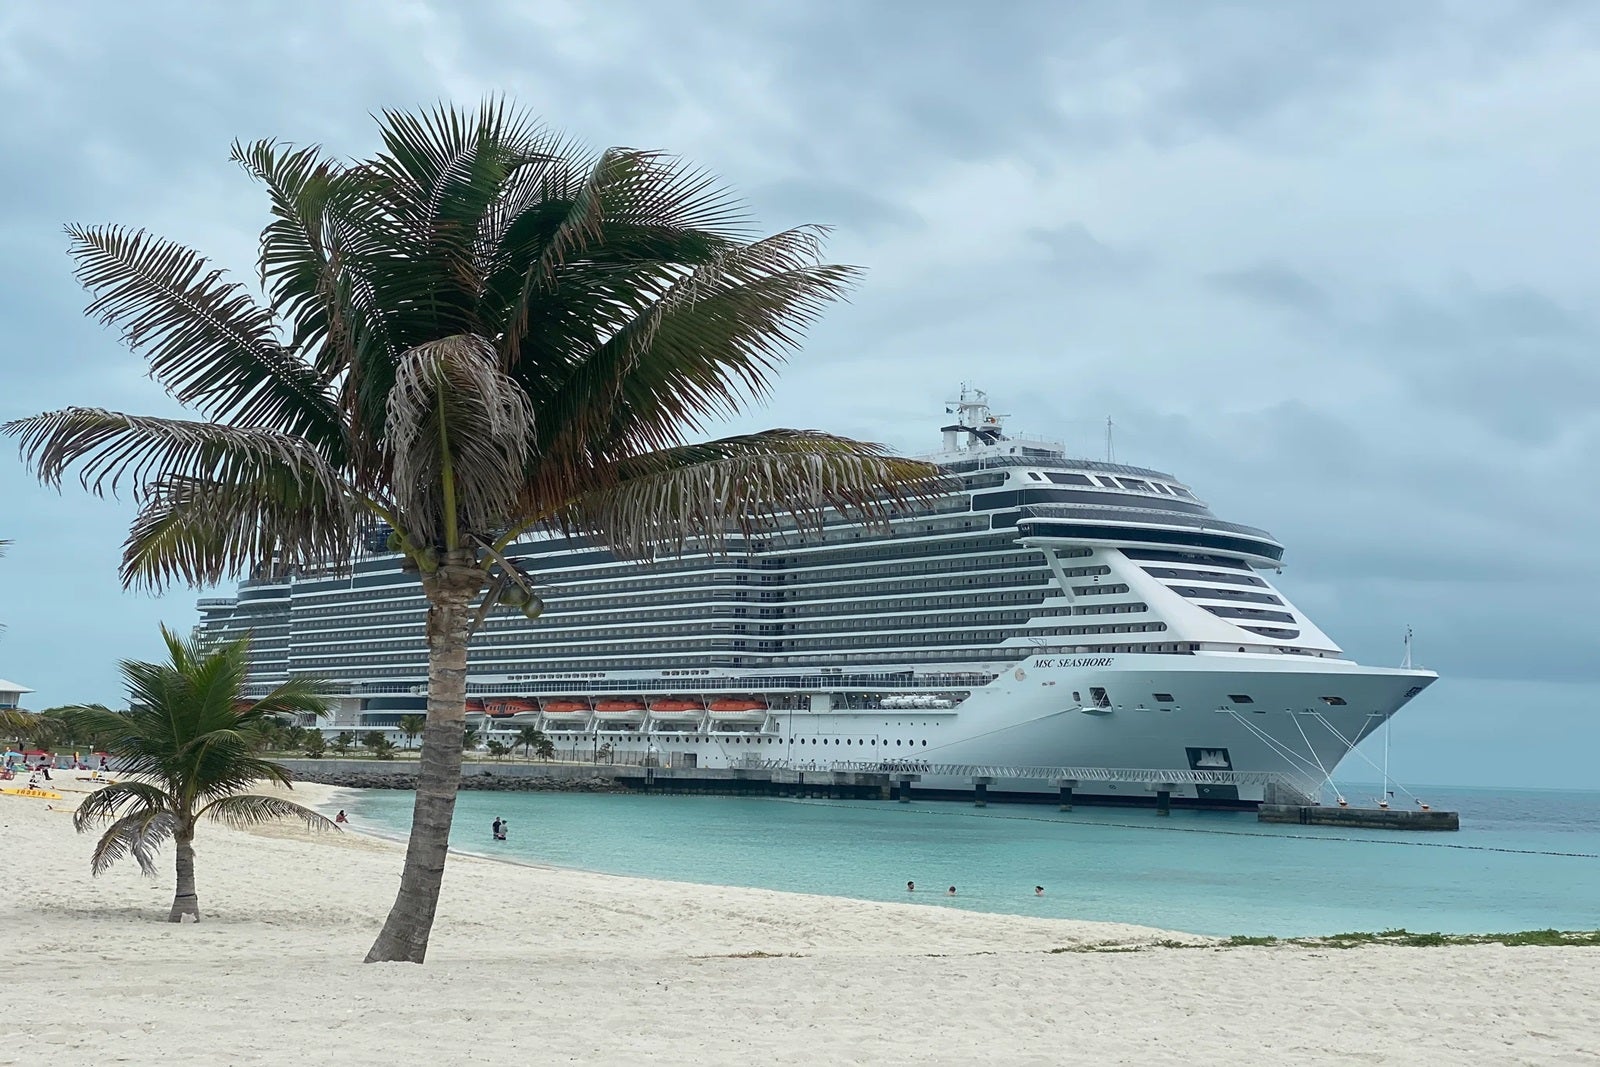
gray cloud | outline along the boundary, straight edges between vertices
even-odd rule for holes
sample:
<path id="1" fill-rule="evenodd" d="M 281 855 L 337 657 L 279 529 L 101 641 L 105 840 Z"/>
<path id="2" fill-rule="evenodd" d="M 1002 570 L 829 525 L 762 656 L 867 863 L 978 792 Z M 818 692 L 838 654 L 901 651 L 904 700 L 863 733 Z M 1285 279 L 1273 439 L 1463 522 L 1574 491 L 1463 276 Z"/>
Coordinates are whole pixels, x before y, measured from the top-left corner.
<path id="1" fill-rule="evenodd" d="M 1207 279 L 1221 291 L 1301 313 L 1314 313 L 1322 310 L 1327 299 L 1321 288 L 1297 272 L 1281 264 L 1268 263 L 1241 269 L 1216 273 Z"/>

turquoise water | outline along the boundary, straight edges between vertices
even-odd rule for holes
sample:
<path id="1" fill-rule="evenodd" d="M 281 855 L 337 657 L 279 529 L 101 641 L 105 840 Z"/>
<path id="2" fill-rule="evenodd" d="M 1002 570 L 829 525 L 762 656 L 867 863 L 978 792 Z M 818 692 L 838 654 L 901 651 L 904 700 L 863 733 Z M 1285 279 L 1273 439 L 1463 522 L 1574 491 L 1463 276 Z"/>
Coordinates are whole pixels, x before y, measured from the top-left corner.
<path id="1" fill-rule="evenodd" d="M 945 802 L 802 801 L 767 798 L 462 792 L 451 841 L 460 849 L 522 861 L 681 881 L 758 887 L 1018 914 L 1126 922 L 1210 934 L 1305 935 L 1399 927 L 1422 931 L 1491 932 L 1537 928 L 1600 929 L 1600 792 L 1430 789 L 1433 806 L 1462 811 L 1462 832 L 1452 834 L 1368 832 L 1257 824 L 1254 814 L 1180 811 L 1161 819 L 1149 810 L 1079 808 L 1069 814 L 1034 805 L 995 805 L 985 809 Z M 412 793 L 362 790 L 345 804 L 358 823 L 399 834 L 409 829 Z M 489 824 L 499 815 L 511 823 L 508 842 L 492 842 Z M 908 898 L 906 880 L 919 888 Z"/>

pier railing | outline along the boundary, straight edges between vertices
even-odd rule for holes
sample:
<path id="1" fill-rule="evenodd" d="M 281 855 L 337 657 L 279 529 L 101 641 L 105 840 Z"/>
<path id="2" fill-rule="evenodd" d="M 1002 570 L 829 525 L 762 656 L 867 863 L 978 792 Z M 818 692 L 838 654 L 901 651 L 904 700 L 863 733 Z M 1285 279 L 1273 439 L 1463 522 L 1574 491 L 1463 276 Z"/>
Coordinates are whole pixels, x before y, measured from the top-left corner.
<path id="1" fill-rule="evenodd" d="M 1300 779 L 1284 772 L 1175 768 L 1127 768 L 1064 766 L 1026 766 L 940 763 L 917 761 L 869 760 L 865 761 L 824 761 L 817 769 L 895 774 L 899 773 L 966 778 L 1015 778 L 1156 784 L 1215 785 L 1299 785 Z M 766 761 L 775 766 L 788 761 Z"/>

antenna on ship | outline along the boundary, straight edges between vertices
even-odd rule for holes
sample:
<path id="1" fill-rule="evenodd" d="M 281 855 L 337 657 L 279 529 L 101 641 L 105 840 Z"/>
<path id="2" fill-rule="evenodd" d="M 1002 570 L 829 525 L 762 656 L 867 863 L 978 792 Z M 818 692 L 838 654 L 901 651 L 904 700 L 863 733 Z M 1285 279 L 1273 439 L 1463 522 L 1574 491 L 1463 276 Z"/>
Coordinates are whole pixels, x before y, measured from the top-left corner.
<path id="1" fill-rule="evenodd" d="M 1106 432 L 1105 436 L 1106 450 L 1106 461 L 1109 463 L 1115 463 L 1114 452 L 1113 427 L 1112 417 L 1108 416 L 1106 420 Z"/>
<path id="2" fill-rule="evenodd" d="M 1392 713 L 1384 719 L 1384 742 L 1383 779 L 1379 801 L 1380 808 L 1387 808 L 1392 794 L 1390 787 L 1390 754 Z M 1404 651 L 1401 667 L 1410 670 L 1413 666 L 1412 642 L 1414 630 L 1408 625 L 1403 639 Z"/>

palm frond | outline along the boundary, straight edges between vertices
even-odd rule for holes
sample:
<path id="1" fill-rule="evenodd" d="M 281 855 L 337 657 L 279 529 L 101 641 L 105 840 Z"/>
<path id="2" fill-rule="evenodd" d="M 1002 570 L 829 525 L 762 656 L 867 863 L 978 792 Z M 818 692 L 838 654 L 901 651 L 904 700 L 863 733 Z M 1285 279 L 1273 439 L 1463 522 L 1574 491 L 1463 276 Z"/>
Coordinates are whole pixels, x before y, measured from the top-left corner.
<path id="1" fill-rule="evenodd" d="M 332 398 L 313 370 L 279 343 L 272 314 L 193 251 L 143 232 L 114 227 L 68 227 L 78 281 L 95 296 L 87 311 L 107 325 L 119 327 L 126 345 L 147 357 L 153 374 L 177 399 L 214 419 L 242 427 L 259 427 L 302 437 L 325 449 L 337 449 L 343 436 Z"/>
<path id="2" fill-rule="evenodd" d="M 99 409 L 71 407 L 5 423 L 3 432 L 18 438 L 23 456 L 43 483 L 58 488 L 65 471 L 78 464 L 80 484 L 97 495 L 117 494 L 125 482 L 138 500 L 154 485 L 175 477 L 245 485 L 269 476 L 286 477 L 324 493 L 338 494 L 344 489 L 336 468 L 301 437 L 288 433 L 208 422 L 128 415 Z"/>
<path id="3" fill-rule="evenodd" d="M 12 708 L 0 708 L 0 734 L 8 738 L 34 738 L 41 725 L 40 715 L 25 710 Z"/>
<path id="4" fill-rule="evenodd" d="M 264 697 L 254 702 L 248 710 L 250 716 L 273 716 L 285 714 L 310 714 L 321 717 L 330 713 L 331 707 L 329 699 L 330 683 L 322 679 L 296 676 L 280 684 Z"/>
<path id="5" fill-rule="evenodd" d="M 60 725 L 60 732 L 87 739 L 98 748 L 110 751 L 109 745 L 128 730 L 128 721 L 124 715 L 105 706 L 97 705 L 72 705 L 53 708 L 41 714 L 41 727 L 52 720 Z"/>
<path id="6" fill-rule="evenodd" d="M 352 493 L 326 493 L 320 485 L 301 482 L 289 470 L 266 470 L 252 483 L 232 483 L 173 476 L 151 485 L 124 541 L 121 574 L 124 585 L 160 588 L 177 579 L 194 585 L 218 583 L 228 576 L 271 561 L 280 567 L 344 560 L 359 533 L 361 518 Z"/>
<path id="7" fill-rule="evenodd" d="M 236 829 L 246 829 L 269 822 L 285 819 L 297 819 L 313 830 L 338 830 L 333 822 L 314 810 L 283 799 L 255 794 L 236 794 L 215 800 L 200 811 L 199 815 L 222 823 Z"/>
<path id="8" fill-rule="evenodd" d="M 556 391 L 540 398 L 542 453 L 554 456 L 620 455 L 675 446 L 707 420 L 740 412 L 747 398 L 763 398 L 777 364 L 800 344 L 807 326 L 831 303 L 845 297 L 857 273 L 854 268 L 820 263 L 822 230 L 806 227 L 780 233 L 749 245 L 727 247 L 683 276 L 579 363 Z"/>
<path id="9" fill-rule="evenodd" d="M 533 414 L 526 394 L 515 381 L 501 373 L 492 341 L 464 334 L 408 350 L 397 369 L 388 412 L 393 482 L 399 510 L 411 518 L 405 533 L 417 543 L 453 546 L 459 530 L 487 531 L 503 524 L 525 489 L 523 473 L 532 444 Z"/>
<path id="10" fill-rule="evenodd" d="M 120 818 L 128 814 L 166 811 L 170 813 L 173 809 L 173 797 L 158 785 L 148 782 L 125 778 L 88 794 L 73 813 L 74 828 L 79 832 L 84 832 L 105 821 Z"/>
<path id="11" fill-rule="evenodd" d="M 296 149 L 266 138 L 247 145 L 235 140 L 230 157 L 267 188 L 274 220 L 261 232 L 258 261 L 261 286 L 270 298 L 273 310 L 295 328 L 290 347 L 297 352 L 313 351 L 342 337 L 345 314 L 340 306 L 335 265 L 335 232 L 330 215 L 338 205 L 343 169 L 323 158 L 317 145 Z"/>
<path id="12" fill-rule="evenodd" d="M 730 531 L 751 535 L 792 521 L 804 529 L 819 530 L 831 511 L 868 523 L 885 523 L 896 508 L 913 507 L 949 492 L 949 484 L 934 465 L 889 455 L 881 446 L 809 431 L 778 430 L 666 450 L 631 458 L 618 466 L 616 484 L 584 494 L 556 515 L 555 524 L 589 535 L 625 555 L 646 556 L 662 550 L 682 551 L 691 540 L 709 549 L 719 548 Z"/>
<path id="13" fill-rule="evenodd" d="M 155 877 L 158 872 L 154 861 L 161 845 L 174 834 L 178 821 L 169 811 L 148 809 L 137 811 L 118 819 L 106 828 L 94 849 L 91 858 L 91 873 L 97 876 L 103 873 L 119 861 L 130 856 L 135 859 L 146 877 Z"/>

